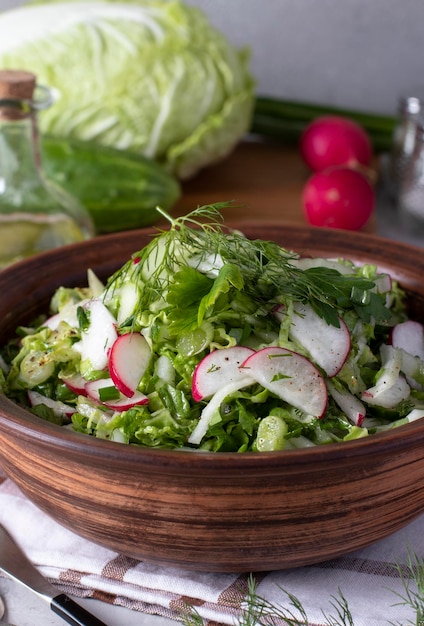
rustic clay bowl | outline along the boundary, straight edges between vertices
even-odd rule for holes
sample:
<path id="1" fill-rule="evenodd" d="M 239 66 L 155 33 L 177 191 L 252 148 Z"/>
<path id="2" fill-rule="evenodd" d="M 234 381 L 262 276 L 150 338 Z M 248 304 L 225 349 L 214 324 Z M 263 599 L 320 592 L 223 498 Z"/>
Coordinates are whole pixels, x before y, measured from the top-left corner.
<path id="1" fill-rule="evenodd" d="M 226 571 L 272 570 L 315 563 L 359 549 L 396 531 L 424 511 L 424 420 L 367 439 L 304 450 L 267 453 L 200 453 L 146 449 L 91 438 L 45 422 L 0 395 L 0 461 L 6 472 L 33 502 L 66 527 L 95 542 L 137 558 L 199 570 Z M 86 285 L 86 270 L 89 266 L 105 278 L 151 238 L 148 231 L 135 231 L 104 237 L 39 256 L 0 273 L 0 341 L 4 343 L 19 323 L 28 322 L 34 315 L 46 309 L 50 296 L 59 285 Z M 305 228 L 300 226 L 246 225 L 242 228 L 249 237 L 271 239 L 307 255 L 347 256 L 361 262 L 374 262 L 397 278 L 409 294 L 411 316 L 424 319 L 424 254 L 422 250 L 363 234 Z"/>

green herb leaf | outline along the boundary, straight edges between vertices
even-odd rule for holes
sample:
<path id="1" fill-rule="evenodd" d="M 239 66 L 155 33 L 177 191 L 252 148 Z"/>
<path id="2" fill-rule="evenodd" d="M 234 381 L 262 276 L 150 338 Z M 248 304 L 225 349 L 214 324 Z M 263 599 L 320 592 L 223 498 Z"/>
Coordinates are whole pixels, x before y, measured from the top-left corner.
<path id="1" fill-rule="evenodd" d="M 220 271 L 218 277 L 214 280 L 212 288 L 201 300 L 198 311 L 198 323 L 201 324 L 207 312 L 215 303 L 220 295 L 229 291 L 232 285 L 238 290 L 242 290 L 244 284 L 242 276 L 239 269 L 233 264 L 228 263 Z"/>
<path id="2" fill-rule="evenodd" d="M 184 266 L 174 274 L 174 280 L 169 284 L 168 291 L 166 295 L 166 301 L 174 307 L 185 309 L 185 307 L 198 303 L 205 295 L 209 293 L 213 285 L 213 281 L 209 278 L 195 269 L 188 266 Z"/>

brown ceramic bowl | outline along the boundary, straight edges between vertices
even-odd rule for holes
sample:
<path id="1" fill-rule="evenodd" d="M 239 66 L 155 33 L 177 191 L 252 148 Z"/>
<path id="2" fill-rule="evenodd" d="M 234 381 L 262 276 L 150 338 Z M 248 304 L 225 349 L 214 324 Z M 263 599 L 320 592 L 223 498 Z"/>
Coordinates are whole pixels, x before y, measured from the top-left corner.
<path id="1" fill-rule="evenodd" d="M 199 570 L 228 571 L 270 570 L 316 563 L 364 547 L 396 531 L 424 511 L 424 420 L 366 439 L 303 450 L 266 453 L 200 453 L 146 449 L 94 439 L 42 421 L 0 395 L 0 461 L 6 472 L 33 502 L 66 527 L 95 542 L 137 558 Z M 50 297 L 59 285 L 85 285 L 87 266 L 105 278 L 151 238 L 147 231 L 135 231 L 104 237 L 39 256 L 0 273 L 0 342 L 4 342 L 18 326 L 46 308 Z M 408 292 L 411 316 L 424 319 L 424 251 L 364 234 L 322 230 L 290 225 L 244 226 L 243 231 L 250 237 L 274 240 L 305 255 L 347 256 L 361 262 L 374 262 L 397 278 Z"/>

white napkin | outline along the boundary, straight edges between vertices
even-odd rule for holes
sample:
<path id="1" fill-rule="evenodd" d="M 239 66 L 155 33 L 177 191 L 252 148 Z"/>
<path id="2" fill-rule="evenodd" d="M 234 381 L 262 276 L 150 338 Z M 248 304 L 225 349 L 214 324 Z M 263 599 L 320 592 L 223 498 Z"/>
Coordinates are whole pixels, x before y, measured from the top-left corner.
<path id="1" fill-rule="evenodd" d="M 61 591 L 80 597 L 91 597 L 146 613 L 159 615 L 177 620 L 181 619 L 181 611 L 190 603 L 206 621 L 234 626 L 241 617 L 248 587 L 249 574 L 222 574 L 187 571 L 136 560 L 113 552 L 81 538 L 57 523 L 31 503 L 12 482 L 0 475 L 0 521 L 40 572 Z M 256 574 L 258 596 L 299 616 L 285 592 L 297 597 L 306 611 L 310 626 L 325 625 L 324 613 L 329 617 L 336 617 L 335 598 L 340 598 L 339 589 L 347 601 L 355 626 L 383 626 L 390 624 L 416 624 L 416 617 L 411 607 L 403 606 L 398 594 L 404 597 L 405 591 L 399 572 L 399 566 L 408 575 L 407 563 L 412 554 L 420 559 L 424 559 L 424 515 L 402 530 L 368 548 L 329 562 L 307 567 Z M 361 532 L 360 525 L 351 532 Z"/>

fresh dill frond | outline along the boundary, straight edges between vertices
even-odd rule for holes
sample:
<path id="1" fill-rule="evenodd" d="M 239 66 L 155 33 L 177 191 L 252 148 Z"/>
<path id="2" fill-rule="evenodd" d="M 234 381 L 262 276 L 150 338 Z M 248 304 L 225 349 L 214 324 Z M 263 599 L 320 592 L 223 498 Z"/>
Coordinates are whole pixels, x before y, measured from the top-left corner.
<path id="1" fill-rule="evenodd" d="M 240 617 L 235 623 L 239 626 L 270 626 L 274 625 L 285 626 L 306 626 L 310 623 L 307 613 L 300 600 L 293 594 L 278 585 L 278 589 L 288 601 L 288 607 L 284 608 L 280 604 L 276 604 L 260 596 L 257 592 L 258 585 L 253 573 L 248 576 L 248 591 L 242 607 Z M 392 622 L 386 622 L 392 626 L 424 626 L 424 559 L 420 558 L 412 551 L 408 551 L 408 558 L 406 564 L 397 564 L 396 569 L 405 592 L 399 593 L 391 590 L 400 600 L 395 606 L 406 606 L 412 609 L 414 613 L 414 621 Z M 339 587 L 337 596 L 331 596 L 330 603 L 337 614 L 329 615 L 322 610 L 323 626 L 355 626 L 353 616 L 350 610 L 348 601 Z M 188 604 L 181 618 L 184 626 L 203 626 L 204 622 L 197 609 Z"/>
<path id="2" fill-rule="evenodd" d="M 336 610 L 336 616 L 331 615 L 327 615 L 323 610 L 322 612 L 324 617 L 326 621 L 326 625 L 331 626 L 354 626 L 353 616 L 352 615 L 349 608 L 348 603 L 341 590 L 338 588 L 338 596 L 332 596 L 331 602 L 331 606 Z"/>
<path id="3" fill-rule="evenodd" d="M 180 617 L 181 621 L 184 626 L 204 626 L 204 621 L 196 608 L 192 606 L 187 605 Z"/>
<path id="4" fill-rule="evenodd" d="M 272 241 L 252 240 L 224 225 L 222 211 L 229 203 L 220 203 L 200 207 L 182 217 L 172 218 L 163 211 L 159 211 L 171 222 L 169 230 L 161 230 L 144 249 L 138 252 L 109 280 L 108 289 L 112 288 L 118 282 L 127 278 L 141 282 L 142 287 L 137 308 L 139 312 L 147 309 L 153 303 L 163 299 L 178 270 L 192 262 L 198 265 L 211 263 L 215 260 L 238 267 L 243 280 L 242 290 L 259 304 L 274 300 L 280 302 L 298 301 L 310 304 L 316 313 L 332 325 L 339 326 L 338 310 L 354 308 L 365 322 L 373 319 L 377 322 L 389 319 L 390 313 L 386 307 L 384 297 L 372 291 L 375 286 L 373 281 L 362 277 L 342 274 L 335 269 L 316 267 L 304 270 L 294 264 L 299 255 L 284 248 Z"/>
<path id="5" fill-rule="evenodd" d="M 406 564 L 397 564 L 396 568 L 403 587 L 403 593 L 392 592 L 401 600 L 393 606 L 407 606 L 413 609 L 415 616 L 415 620 L 401 623 L 399 622 L 389 622 L 393 626 L 407 626 L 407 624 L 414 626 L 424 626 L 424 559 L 417 556 L 412 550 L 408 550 L 408 556 Z"/>
<path id="6" fill-rule="evenodd" d="M 309 622 L 306 612 L 298 598 L 294 595 L 279 587 L 282 593 L 288 598 L 289 602 L 288 608 L 284 608 L 280 605 L 276 605 L 257 594 L 257 584 L 254 576 L 250 573 L 248 583 L 248 593 L 240 622 L 240 626 L 268 626 L 274 624 L 283 624 L 286 626 L 308 626 Z"/>
<path id="7" fill-rule="evenodd" d="M 271 602 L 257 593 L 257 581 L 251 572 L 248 579 L 248 591 L 242 607 L 240 616 L 237 620 L 237 626 L 270 626 L 274 625 L 285 626 L 308 626 L 310 622 L 307 613 L 300 600 L 293 594 L 279 586 L 278 588 L 288 601 L 287 607 Z M 353 626 L 353 619 L 348 607 L 347 601 L 339 589 L 339 597 L 333 597 L 332 605 L 337 611 L 337 617 L 327 616 L 324 612 L 325 626 Z M 203 626 L 204 622 L 196 608 L 188 605 L 181 618 L 184 626 Z"/>

